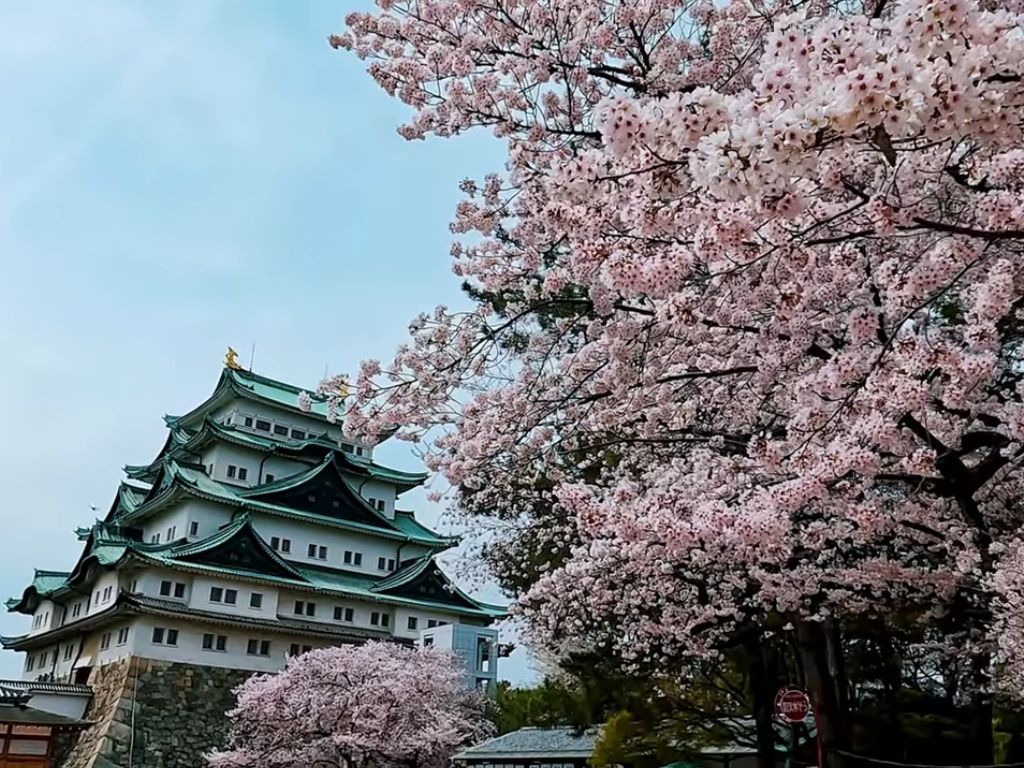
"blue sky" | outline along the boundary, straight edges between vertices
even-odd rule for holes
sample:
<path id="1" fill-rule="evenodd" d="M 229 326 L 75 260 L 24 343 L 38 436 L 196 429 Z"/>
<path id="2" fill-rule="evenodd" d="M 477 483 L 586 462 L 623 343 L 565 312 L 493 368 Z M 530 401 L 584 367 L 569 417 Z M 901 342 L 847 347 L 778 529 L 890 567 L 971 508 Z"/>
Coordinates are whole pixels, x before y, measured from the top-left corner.
<path id="1" fill-rule="evenodd" d="M 461 179 L 501 167 L 501 147 L 484 133 L 452 141 L 404 142 L 394 130 L 407 112 L 374 85 L 355 57 L 329 49 L 325 38 L 342 28 L 345 14 L 365 7 L 351 0 L 293 2 L 238 0 L 162 3 L 37 1 L 0 5 L 0 317 L 0 396 L 5 434 L 0 446 L 1 593 L 20 594 L 35 567 L 67 568 L 80 552 L 72 530 L 109 504 L 123 464 L 149 461 L 165 439 L 161 415 L 188 410 L 214 387 L 226 346 L 235 345 L 246 363 L 255 343 L 255 371 L 313 386 L 325 370 L 354 371 L 359 359 L 386 356 L 404 337 L 409 319 L 423 309 L 460 300 L 458 281 L 449 271 L 450 222 Z M 415 468 L 415 458 L 402 446 L 386 445 L 379 454 L 398 467 Z M 0 614 L 0 633 L 17 634 L 28 628 L 24 616 Z M 520 681 L 532 675 L 519 652 L 502 674 Z M 0 678 L 19 674 L 19 656 L 0 652 Z M 431 523 L 439 514 L 421 498 L 413 499 Z"/>

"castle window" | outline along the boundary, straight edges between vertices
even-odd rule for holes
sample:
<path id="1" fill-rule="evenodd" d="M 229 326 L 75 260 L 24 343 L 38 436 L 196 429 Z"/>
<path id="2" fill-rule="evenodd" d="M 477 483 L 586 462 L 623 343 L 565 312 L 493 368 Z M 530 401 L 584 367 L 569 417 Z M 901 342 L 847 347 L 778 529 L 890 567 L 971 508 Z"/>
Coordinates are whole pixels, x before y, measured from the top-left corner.
<path id="1" fill-rule="evenodd" d="M 316 610 L 316 604 L 312 602 L 297 600 L 294 606 L 294 613 L 297 615 L 304 615 L 312 617 L 315 616 Z"/>
<path id="2" fill-rule="evenodd" d="M 343 443 L 341 446 L 342 451 L 345 453 L 353 453 L 353 446 L 347 443 Z"/>
<path id="3" fill-rule="evenodd" d="M 386 565 L 387 561 L 385 557 L 378 557 L 378 570 L 382 571 L 386 570 Z"/>
<path id="4" fill-rule="evenodd" d="M 273 550 L 278 550 L 280 547 L 280 537 L 271 537 L 270 543 Z"/>
<path id="5" fill-rule="evenodd" d="M 224 593 L 224 600 L 225 604 L 234 605 L 237 603 L 237 590 L 233 589 L 226 589 Z"/>
<path id="6" fill-rule="evenodd" d="M 155 644 L 164 644 L 176 647 L 179 633 L 177 629 L 167 629 L 159 627 L 153 628 L 152 641 Z"/>
<path id="7" fill-rule="evenodd" d="M 241 467 L 238 470 L 238 479 L 242 481 L 246 481 L 248 472 L 247 468 Z"/>
<path id="8" fill-rule="evenodd" d="M 274 425 L 273 431 L 275 435 L 287 436 L 289 431 L 287 427 L 282 425 Z"/>
<path id="9" fill-rule="evenodd" d="M 126 644 L 129 636 L 129 627 L 125 627 L 118 630 L 117 643 L 118 645 L 122 645 Z"/>
<path id="10" fill-rule="evenodd" d="M 274 482 L 275 478 L 274 474 L 268 473 L 267 473 L 265 477 L 265 482 L 269 484 L 270 483 Z"/>
<path id="11" fill-rule="evenodd" d="M 337 621 L 342 621 L 350 623 L 354 621 L 354 609 L 349 607 L 337 606 L 334 609 L 334 619 Z"/>
<path id="12" fill-rule="evenodd" d="M 427 627 L 430 628 L 434 628 L 438 626 L 438 621 L 434 619 L 428 619 L 427 622 Z"/>
<path id="13" fill-rule="evenodd" d="M 428 637 L 423 639 L 423 644 L 422 642 L 423 647 L 430 647 L 434 645 L 434 641 L 432 637 Z"/>
<path id="14" fill-rule="evenodd" d="M 199 525 L 197 521 L 190 522 L 189 533 L 190 536 L 194 536 L 198 534 L 198 527 Z"/>
<path id="15" fill-rule="evenodd" d="M 247 654 L 249 655 L 270 656 L 270 642 L 266 640 L 249 639 L 247 645 Z"/>
<path id="16" fill-rule="evenodd" d="M 111 633 L 106 633 L 101 636 L 99 646 L 100 650 L 105 650 L 109 649 L 110 645 L 111 637 L 112 637 Z"/>
<path id="17" fill-rule="evenodd" d="M 382 512 L 385 511 L 386 506 L 386 502 L 383 500 L 376 500 L 376 506 L 377 510 Z"/>
<path id="18" fill-rule="evenodd" d="M 258 609 L 262 608 L 262 601 L 263 597 L 262 593 L 250 593 L 250 607 Z"/>
<path id="19" fill-rule="evenodd" d="M 214 650 L 222 652 L 226 651 L 227 636 L 223 635 L 203 634 L 202 647 L 205 650 Z"/>
<path id="20" fill-rule="evenodd" d="M 181 582 L 173 583 L 169 581 L 161 581 L 160 588 L 160 596 L 171 596 L 172 591 L 175 598 L 181 599 L 185 597 L 186 584 Z"/>
<path id="21" fill-rule="evenodd" d="M 210 592 L 209 601 L 219 603 L 223 601 L 223 589 L 220 587 L 211 587 Z"/>
<path id="22" fill-rule="evenodd" d="M 72 657 L 74 649 L 74 644 L 70 644 L 65 647 L 64 658 L 65 661 L 70 660 Z"/>
<path id="23" fill-rule="evenodd" d="M 362 553 L 349 551 L 344 552 L 343 560 L 344 564 L 349 564 L 357 566 L 362 566 Z"/>
<path id="24" fill-rule="evenodd" d="M 293 439 L 297 439 L 301 440 L 306 438 L 306 434 L 304 431 L 296 429 L 292 429 L 290 435 Z"/>
<path id="25" fill-rule="evenodd" d="M 314 544 L 309 544 L 308 546 L 307 553 L 308 557 L 316 557 L 317 546 Z"/>
<path id="26" fill-rule="evenodd" d="M 236 465 L 228 465 L 227 470 L 227 477 L 232 479 L 236 477 L 237 469 Z"/>
<path id="27" fill-rule="evenodd" d="M 291 553 L 291 543 L 290 539 L 285 538 L 281 540 L 281 552 L 286 553 Z"/>
<path id="28" fill-rule="evenodd" d="M 176 526 L 172 526 L 168 528 L 167 535 L 167 540 L 172 541 L 176 538 Z"/>
<path id="29" fill-rule="evenodd" d="M 385 627 L 389 627 L 389 614 L 385 613 L 373 612 L 371 614 L 370 621 L 371 625 Z"/>
<path id="30" fill-rule="evenodd" d="M 255 428 L 258 430 L 269 432 L 271 428 L 270 422 L 262 419 L 257 419 L 255 423 Z"/>
<path id="31" fill-rule="evenodd" d="M 407 620 L 407 626 L 408 630 L 417 630 L 418 624 L 418 618 L 413 616 L 409 616 Z"/>
<path id="32" fill-rule="evenodd" d="M 253 421 L 252 417 L 247 416 L 245 417 L 244 418 L 244 425 L 251 428 L 253 425 Z"/>

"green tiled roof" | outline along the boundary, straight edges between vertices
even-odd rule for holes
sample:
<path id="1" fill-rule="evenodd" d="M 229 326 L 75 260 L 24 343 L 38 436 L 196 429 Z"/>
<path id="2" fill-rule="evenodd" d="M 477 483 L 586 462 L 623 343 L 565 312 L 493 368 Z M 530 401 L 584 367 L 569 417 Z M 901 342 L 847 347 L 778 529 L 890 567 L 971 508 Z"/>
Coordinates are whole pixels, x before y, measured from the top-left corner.
<path id="1" fill-rule="evenodd" d="M 205 445 L 218 440 L 265 453 L 273 453 L 297 458 L 305 457 L 309 460 L 319 461 L 326 455 L 333 455 L 343 463 L 345 470 L 355 475 L 371 477 L 397 486 L 400 493 L 423 483 L 427 477 L 427 473 L 407 472 L 383 466 L 369 459 L 346 452 L 337 441 L 325 435 L 311 436 L 303 440 L 258 435 L 233 425 L 219 424 L 207 415 L 195 430 L 175 425 L 171 427 L 171 436 L 154 462 L 149 465 L 130 465 L 125 467 L 126 474 L 135 479 L 151 481 L 158 470 L 160 462 L 165 456 L 180 458 L 182 453 L 197 453 Z"/>
<path id="2" fill-rule="evenodd" d="M 504 616 L 504 609 L 475 601 L 461 593 L 441 574 L 450 593 L 459 596 L 462 604 L 422 596 L 412 597 L 387 593 L 390 589 L 408 583 L 424 572 L 432 560 L 428 555 L 382 580 L 370 575 L 337 569 L 298 566 L 281 558 L 253 529 L 248 515 L 242 513 L 232 522 L 204 540 L 197 542 L 150 544 L 131 539 L 115 526 L 100 522 L 93 527 L 87 549 L 72 572 L 63 576 L 58 588 L 74 586 L 85 578 L 94 564 L 104 568 L 116 567 L 128 559 L 168 569 L 225 576 L 303 591 L 308 591 L 387 604 L 435 608 L 446 612 L 488 618 Z M 215 556 L 219 548 L 231 548 L 232 541 L 245 537 L 256 544 L 259 557 L 271 560 L 275 574 L 267 568 L 246 568 L 243 560 L 228 564 Z M 23 612 L 29 607 L 26 603 L 34 584 L 20 601 L 8 601 L 8 610 Z"/>
<path id="3" fill-rule="evenodd" d="M 442 539 L 446 538 L 448 542 L 457 543 L 457 537 L 442 537 L 438 534 L 420 523 L 414 518 L 414 513 L 410 511 L 396 510 L 394 519 L 390 521 L 393 525 L 414 539 L 425 539 L 429 538 Z"/>
<path id="4" fill-rule="evenodd" d="M 6 601 L 6 605 L 9 611 L 13 611 L 27 607 L 29 603 L 49 597 L 64 588 L 67 584 L 71 573 L 67 572 L 35 569 L 32 583 L 25 590 L 21 598 L 12 598 Z"/>
<path id="5" fill-rule="evenodd" d="M 151 614 L 176 617 L 209 623 L 233 626 L 254 627 L 267 631 L 291 634 L 299 633 L 319 636 L 336 641 L 357 643 L 368 639 L 397 640 L 387 631 L 357 628 L 322 622 L 306 621 L 298 618 L 282 617 L 267 619 L 192 608 L 183 602 L 134 594 L 121 593 L 110 607 L 66 624 L 50 632 L 10 637 L 0 637 L 0 643 L 4 648 L 18 650 L 31 650 L 38 647 L 46 647 L 66 636 L 76 635 L 84 630 L 109 624 L 113 620 L 120 620 L 126 614 Z"/>
<path id="6" fill-rule="evenodd" d="M 126 524 L 143 517 L 150 512 L 178 499 L 182 493 L 196 496 L 245 510 L 309 521 L 392 539 L 407 540 L 435 548 L 448 548 L 457 542 L 453 539 L 440 536 L 405 515 L 396 515 L 395 521 L 384 518 L 363 500 L 369 510 L 382 521 L 382 525 L 371 525 L 328 517 L 260 500 L 257 496 L 270 490 L 279 490 L 312 478 L 330 464 L 330 456 L 323 463 L 304 473 L 253 489 L 238 490 L 213 480 L 197 467 L 190 467 L 170 459 L 165 460 L 148 499 L 131 511 L 118 518 L 118 522 Z"/>
<path id="7" fill-rule="evenodd" d="M 257 402 L 279 406 L 327 422 L 327 403 L 325 398 L 313 391 L 303 389 L 290 384 L 272 379 L 247 371 L 225 367 L 217 386 L 209 398 L 191 411 L 181 416 L 168 416 L 164 418 L 169 425 L 194 426 L 211 411 L 232 397 L 240 397 Z M 310 397 L 312 408 L 308 411 L 301 411 L 298 402 L 299 396 L 304 390 Z"/>
<path id="8" fill-rule="evenodd" d="M 215 574 L 298 590 L 386 604 L 423 607 L 485 619 L 504 615 L 504 609 L 474 601 L 451 584 L 430 555 L 402 566 L 386 579 L 340 569 L 300 566 L 280 557 L 254 530 L 250 518 L 257 514 L 283 517 L 360 533 L 401 544 L 409 541 L 436 552 L 453 546 L 458 540 L 441 536 L 418 522 L 411 512 L 397 511 L 393 520 L 380 513 L 352 484 L 374 478 L 406 490 L 422 482 L 427 475 L 391 469 L 343 450 L 327 433 L 298 440 L 264 437 L 233 426 L 214 423 L 210 413 L 239 397 L 298 411 L 299 388 L 244 371 L 225 369 L 213 395 L 185 416 L 165 418 L 171 431 L 158 459 L 149 465 L 125 467 L 130 478 L 146 481 L 147 487 L 123 481 L 105 519 L 75 531 L 86 546 L 71 572 L 39 571 L 22 596 L 7 601 L 8 610 L 31 613 L 45 596 L 71 594 L 95 578 L 97 569 L 119 568 L 127 561 L 190 572 Z M 261 486 L 244 489 L 214 481 L 193 458 L 210 441 L 230 442 L 258 451 L 291 457 L 310 464 L 310 469 Z M 227 506 L 233 521 L 203 541 L 153 544 L 140 541 L 141 532 L 133 525 L 163 508 L 192 497 Z M 326 402 L 312 393 L 314 415 L 326 421 Z"/>
<path id="9" fill-rule="evenodd" d="M 449 580 L 440 568 L 434 555 L 426 555 L 406 565 L 388 577 L 376 583 L 373 588 L 373 592 L 380 594 L 389 594 L 393 596 L 399 588 L 409 585 L 426 576 L 432 577 L 442 584 L 444 591 L 451 594 L 467 604 L 475 606 L 494 617 L 502 616 L 506 613 L 505 609 L 480 602 L 470 597 Z"/>

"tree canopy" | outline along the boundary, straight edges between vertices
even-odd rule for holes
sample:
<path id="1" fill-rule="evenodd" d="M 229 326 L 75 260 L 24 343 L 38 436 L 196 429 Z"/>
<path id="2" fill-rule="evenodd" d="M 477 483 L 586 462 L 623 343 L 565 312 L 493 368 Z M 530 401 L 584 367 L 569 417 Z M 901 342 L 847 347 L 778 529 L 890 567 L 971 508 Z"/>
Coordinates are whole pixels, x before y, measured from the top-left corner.
<path id="1" fill-rule="evenodd" d="M 237 707 L 229 713 L 231 726 L 228 749 L 211 754 L 209 762 L 213 768 L 360 768 L 443 768 L 457 748 L 485 737 L 490 732 L 482 697 L 464 688 L 461 671 L 450 654 L 431 648 L 411 648 L 384 642 L 373 642 L 358 646 L 344 646 L 315 650 L 289 660 L 283 672 L 251 677 L 237 688 Z"/>
<path id="2" fill-rule="evenodd" d="M 1021 466 L 1024 425 L 1021 338 L 1024 153 L 1024 37 L 1020 4 L 972 0 L 869 0 L 858 2 L 651 0 L 379 0 L 380 13 L 354 13 L 331 43 L 367 59 L 372 77 L 413 109 L 405 137 L 451 136 L 485 125 L 508 145 L 505 171 L 464 184 L 452 231 L 468 236 L 453 247 L 454 271 L 478 292 L 474 310 L 457 314 L 441 307 L 414 320 L 409 341 L 389 363 L 364 362 L 347 413 L 348 428 L 373 438 L 401 425 L 398 436 L 428 443 L 430 466 L 459 488 L 463 509 L 492 521 L 489 546 L 514 565 L 517 536 L 529 532 L 517 607 L 534 645 L 558 661 L 589 652 L 615 657 L 624 671 L 717 659 L 739 644 L 783 637 L 797 650 L 828 749 L 851 744 L 850 694 L 842 664 L 849 626 L 873 622 L 891 636 L 908 619 L 921 629 L 921 675 L 938 673 L 957 707 L 966 706 L 979 763 L 991 757 L 994 688 L 1022 694 Z"/>

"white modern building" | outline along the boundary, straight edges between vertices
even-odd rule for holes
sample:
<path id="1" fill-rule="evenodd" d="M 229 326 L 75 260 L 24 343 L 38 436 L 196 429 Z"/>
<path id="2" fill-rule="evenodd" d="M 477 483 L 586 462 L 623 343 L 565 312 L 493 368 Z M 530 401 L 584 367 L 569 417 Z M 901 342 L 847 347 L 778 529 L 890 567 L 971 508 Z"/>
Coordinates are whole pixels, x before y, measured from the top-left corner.
<path id="1" fill-rule="evenodd" d="M 77 532 L 84 546 L 77 562 L 67 571 L 39 570 L 21 596 L 8 601 L 8 609 L 31 617 L 26 635 L 2 638 L 3 647 L 25 653 L 24 679 L 87 683 L 91 670 L 129 656 L 253 671 L 277 671 L 288 657 L 313 648 L 376 639 L 433 644 L 454 649 L 467 664 L 467 684 L 493 688 L 497 657 L 496 634 L 488 626 L 504 610 L 475 600 L 458 589 L 437 565 L 436 556 L 457 542 L 430 531 L 399 505 L 401 495 L 421 483 L 426 477 L 382 467 L 373 460 L 372 447 L 349 438 L 329 419 L 326 400 L 310 392 L 311 408 L 301 408 L 302 389 L 236 368 L 230 358 L 212 395 L 188 414 L 165 418 L 169 433 L 164 447 L 150 464 L 129 467 L 106 517 Z"/>

